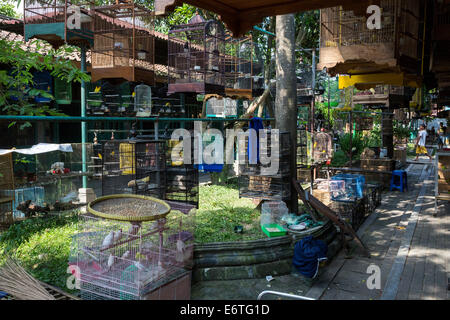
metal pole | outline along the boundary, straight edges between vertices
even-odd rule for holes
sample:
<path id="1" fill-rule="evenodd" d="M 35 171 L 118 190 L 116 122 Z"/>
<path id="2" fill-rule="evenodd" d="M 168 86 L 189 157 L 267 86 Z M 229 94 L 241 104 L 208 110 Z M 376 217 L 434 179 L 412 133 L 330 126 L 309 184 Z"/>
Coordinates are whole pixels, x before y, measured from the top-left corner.
<path id="1" fill-rule="evenodd" d="M 87 172 L 87 167 L 86 150 L 85 146 L 87 141 L 86 122 L 82 121 L 81 124 L 81 131 L 82 153 L 82 171 L 83 173 Z M 85 81 L 81 81 L 81 117 L 86 117 L 86 85 Z M 86 48 L 83 46 L 81 46 L 81 71 L 86 73 Z M 82 187 L 87 189 L 87 176 L 82 176 Z"/>

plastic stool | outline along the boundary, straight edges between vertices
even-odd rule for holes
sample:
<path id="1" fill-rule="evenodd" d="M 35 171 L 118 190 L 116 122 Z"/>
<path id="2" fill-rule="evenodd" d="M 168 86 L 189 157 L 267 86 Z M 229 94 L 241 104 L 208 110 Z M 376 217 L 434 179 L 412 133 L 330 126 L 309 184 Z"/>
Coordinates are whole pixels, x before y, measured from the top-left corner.
<path id="1" fill-rule="evenodd" d="M 407 174 L 405 170 L 393 170 L 392 173 L 390 187 L 390 191 L 394 190 L 392 189 L 397 189 L 403 192 L 408 189 L 407 176 Z"/>

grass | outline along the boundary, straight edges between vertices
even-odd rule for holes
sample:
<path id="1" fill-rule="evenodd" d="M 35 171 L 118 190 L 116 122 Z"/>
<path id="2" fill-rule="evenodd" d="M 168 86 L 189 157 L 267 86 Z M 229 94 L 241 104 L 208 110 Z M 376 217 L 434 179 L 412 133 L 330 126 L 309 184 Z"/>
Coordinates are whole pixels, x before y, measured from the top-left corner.
<path id="1" fill-rule="evenodd" d="M 76 221 L 77 217 L 76 211 L 71 213 L 62 215 L 51 215 L 47 217 L 37 217 L 18 222 L 13 225 L 6 231 L 0 235 L 0 263 L 1 265 L 7 254 L 17 259 L 20 264 L 30 273 L 39 280 L 61 288 L 65 288 L 68 275 L 67 271 L 71 240 L 71 236 L 77 233 Z"/>
<path id="2" fill-rule="evenodd" d="M 37 279 L 72 293 L 77 293 L 66 288 L 66 281 L 69 275 L 67 271 L 72 236 L 77 233 L 77 211 L 62 215 L 50 215 L 46 217 L 37 217 L 17 222 L 6 231 L 0 234 L 0 265 L 2 264 L 7 254 L 16 258 L 21 265 Z M 266 237 L 262 232 L 259 225 L 259 213 L 254 210 L 255 206 L 250 199 L 239 199 L 238 188 L 234 184 L 223 186 L 213 185 L 200 187 L 200 206 L 196 214 L 196 227 L 195 235 L 197 243 L 251 240 L 260 239 Z M 233 228 L 237 225 L 241 225 L 245 228 L 242 234 L 235 233 Z"/>
<path id="3" fill-rule="evenodd" d="M 238 188 L 234 185 L 218 186 L 220 185 L 211 185 L 209 186 L 202 186 L 200 189 L 199 201 L 200 205 L 196 215 L 196 227 L 195 238 L 197 243 L 217 242 L 236 241 L 260 239 L 265 237 L 260 228 L 259 221 L 260 215 L 258 211 L 254 210 L 256 206 L 251 200 L 243 198 L 239 199 L 239 193 Z M 238 225 L 244 226 L 244 230 L 242 234 L 234 233 L 234 227 Z"/>

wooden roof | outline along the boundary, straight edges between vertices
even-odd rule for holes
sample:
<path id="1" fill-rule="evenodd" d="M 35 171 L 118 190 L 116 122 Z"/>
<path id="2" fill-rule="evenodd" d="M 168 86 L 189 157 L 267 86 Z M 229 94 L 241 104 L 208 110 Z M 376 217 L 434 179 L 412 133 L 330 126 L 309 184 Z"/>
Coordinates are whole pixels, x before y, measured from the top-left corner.
<path id="1" fill-rule="evenodd" d="M 155 11 L 156 15 L 164 15 L 173 11 L 175 7 L 186 3 L 218 14 L 227 27 L 233 34 L 233 36 L 237 37 L 241 36 L 251 29 L 255 25 L 261 23 L 264 17 L 269 16 L 280 15 L 313 10 L 337 6 L 339 5 L 348 6 L 354 5 L 356 1 L 359 3 L 362 1 L 348 0 L 244 0 L 155 0 Z M 377 4 L 381 0 L 365 0 L 369 4 Z"/>

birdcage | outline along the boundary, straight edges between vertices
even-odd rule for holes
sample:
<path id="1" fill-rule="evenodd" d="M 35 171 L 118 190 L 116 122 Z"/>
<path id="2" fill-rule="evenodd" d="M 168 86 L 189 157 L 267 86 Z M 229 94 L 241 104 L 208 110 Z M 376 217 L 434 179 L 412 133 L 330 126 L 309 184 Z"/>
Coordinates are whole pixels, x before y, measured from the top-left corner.
<path id="1" fill-rule="evenodd" d="M 154 64 L 154 13 L 131 1 L 121 3 L 117 3 L 112 5 L 97 7 L 95 9 L 96 15 L 94 33 L 94 45 L 91 58 L 92 70 L 91 74 L 93 82 L 102 79 L 124 79 L 129 81 L 142 82 L 153 86 L 155 81 Z"/>
<path id="2" fill-rule="evenodd" d="M 239 197 L 255 198 L 269 200 L 284 200 L 289 199 L 291 190 L 290 178 L 290 161 L 291 157 L 290 142 L 290 132 L 281 132 L 275 130 L 273 131 L 260 132 L 259 140 L 253 141 L 259 144 L 259 154 L 252 154 L 252 148 L 248 148 L 251 138 L 245 141 L 245 148 L 239 147 L 239 170 L 240 174 L 238 178 L 239 188 Z"/>
<path id="3" fill-rule="evenodd" d="M 417 74 L 416 62 L 419 58 L 418 54 L 420 42 L 420 22 L 423 18 L 423 1 L 391 0 L 380 0 L 377 4 L 380 9 L 380 27 L 376 26 L 371 22 L 376 21 L 376 16 L 371 15 L 375 12 L 367 13 L 369 2 L 356 2 L 343 6 L 321 9 L 321 37 L 320 59 L 318 67 L 321 71 L 325 67 L 333 74 L 355 74 L 383 72 L 390 68 L 391 72 L 400 71 L 407 71 L 413 74 Z M 358 66 L 353 62 L 358 60 Z"/>
<path id="4" fill-rule="evenodd" d="M 296 152 L 297 158 L 297 165 L 300 166 L 306 165 L 309 163 L 308 158 L 308 134 L 305 126 L 303 125 L 297 129 L 297 148 Z"/>
<path id="5" fill-rule="evenodd" d="M 206 103 L 206 116 L 212 118 L 218 117 L 219 118 L 236 118 L 238 113 L 238 100 L 233 99 L 229 98 L 219 98 L 213 97 L 208 99 Z"/>
<path id="6" fill-rule="evenodd" d="M 371 117 L 358 117 L 354 120 L 356 120 L 356 130 L 361 131 L 368 130 L 372 130 L 373 126 L 373 118 Z"/>
<path id="7" fill-rule="evenodd" d="M 94 2 L 87 0 L 76 1 L 60 0 L 24 0 L 24 29 L 25 41 L 34 38 L 45 40 L 55 47 L 59 47 L 65 43 L 72 45 L 80 46 L 91 47 L 94 39 L 93 35 L 94 7 Z"/>
<path id="8" fill-rule="evenodd" d="M 198 208 L 199 198 L 199 177 L 198 170 L 194 164 L 195 155 L 194 154 L 195 150 L 194 137 L 191 137 L 190 146 L 190 156 L 189 161 L 185 161 L 184 156 L 186 151 L 180 151 L 178 154 L 174 148 L 179 144 L 179 141 L 173 140 L 167 140 L 167 161 L 166 182 L 165 199 L 193 205 Z"/>
<path id="9" fill-rule="evenodd" d="M 105 110 L 105 107 L 102 108 L 103 100 L 101 88 L 102 86 L 101 80 L 96 82 L 86 82 L 86 108 L 88 112 L 94 114 L 99 113 L 103 114 Z"/>
<path id="10" fill-rule="evenodd" d="M 135 86 L 134 111 L 140 116 L 150 116 L 152 113 L 152 96 L 151 87 L 147 85 L 142 84 Z"/>
<path id="11" fill-rule="evenodd" d="M 166 181 L 166 156 L 165 141 L 149 140 L 109 140 L 102 143 L 102 195 L 121 194 L 130 194 L 149 195 L 154 196 L 160 199 L 164 199 L 165 195 Z"/>
<path id="12" fill-rule="evenodd" d="M 194 231 L 195 216 L 193 211 L 188 215 L 172 211 L 163 218 L 146 222 L 110 220 L 90 214 L 80 216 L 78 224 L 78 233 L 73 237 L 69 259 L 69 264 L 78 269 L 81 298 L 85 300 L 173 300 L 190 298 L 191 278 L 191 270 L 193 263 Z M 115 199 L 111 206 L 126 210 L 127 206 L 133 206 L 127 202 L 115 203 L 120 199 Z M 104 205 L 101 210 L 105 212 L 109 210 L 108 205 Z M 94 204 L 93 209 L 97 210 Z"/>
<path id="13" fill-rule="evenodd" d="M 251 37 L 248 37 L 237 39 L 228 36 L 225 45 L 225 54 L 224 58 L 225 62 L 225 94 L 230 97 L 251 99 L 253 95 L 253 90 L 254 80 L 259 80 L 259 75 L 255 76 L 253 68 L 254 52 L 254 46 Z M 257 67 L 254 71 L 258 71 Z"/>
<path id="14" fill-rule="evenodd" d="M 44 91 L 44 92 L 50 94 L 50 96 L 53 92 L 53 78 L 48 71 L 38 71 L 40 72 L 35 72 L 33 75 L 33 88 Z M 51 99 L 47 97 L 45 97 L 39 94 L 34 97 L 35 102 L 40 103 L 47 103 L 51 101 Z"/>
<path id="15" fill-rule="evenodd" d="M 297 72 L 297 96 L 298 104 L 310 104 L 310 99 L 313 95 L 313 76 L 312 67 L 305 63 L 300 63 Z"/>
<path id="16" fill-rule="evenodd" d="M 388 106 L 391 108 L 405 108 L 409 107 L 409 102 L 412 98 L 414 89 L 407 87 L 402 86 L 384 85 L 375 85 L 373 88 L 365 90 L 361 90 L 353 94 L 351 99 L 353 104 L 361 104 L 365 106 L 382 107 Z"/>
<path id="17" fill-rule="evenodd" d="M 54 81 L 54 86 L 55 92 L 54 96 L 55 98 L 55 102 L 61 105 L 70 104 L 71 104 L 72 100 L 72 83 L 68 81 L 59 78 L 55 78 Z"/>
<path id="18" fill-rule="evenodd" d="M 205 21 L 201 16 L 197 14 L 190 20 L 188 24 L 174 26 L 169 30 L 168 39 L 168 94 L 179 92 L 193 92 L 201 94 L 212 93 L 223 94 L 225 86 L 225 61 L 224 57 L 225 49 L 225 32 L 220 22 L 213 20 Z"/>
<path id="19" fill-rule="evenodd" d="M 0 184 L 0 229 L 9 226 L 13 221 L 13 204 L 14 198 L 4 193 L 4 190 L 14 190 L 14 177 L 12 155 L 11 153 L 0 156 L 0 177 L 1 175 Z"/>

